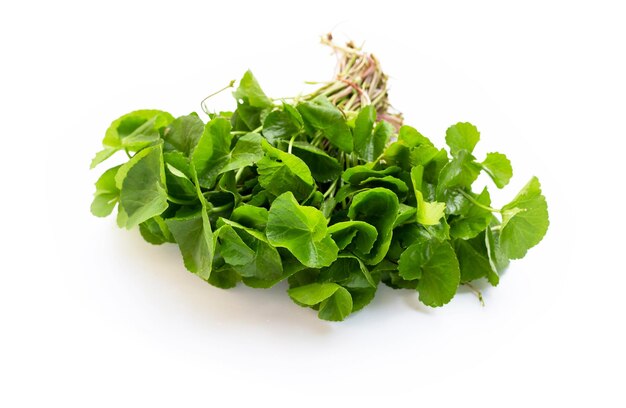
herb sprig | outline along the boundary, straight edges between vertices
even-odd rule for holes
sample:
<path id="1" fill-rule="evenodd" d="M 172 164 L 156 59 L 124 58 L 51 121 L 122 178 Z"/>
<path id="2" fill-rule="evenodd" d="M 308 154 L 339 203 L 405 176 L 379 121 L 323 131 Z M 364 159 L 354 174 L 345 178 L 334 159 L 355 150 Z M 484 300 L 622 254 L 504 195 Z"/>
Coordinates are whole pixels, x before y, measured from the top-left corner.
<path id="1" fill-rule="evenodd" d="M 511 164 L 503 153 L 489 153 L 481 160 L 472 155 L 481 135 L 473 124 L 460 122 L 446 130 L 447 150 L 439 148 L 413 127 L 402 125 L 402 115 L 392 111 L 387 98 L 386 78 L 375 58 L 350 44 L 338 47 L 329 35 L 322 40 L 333 47 L 340 57 L 338 77 L 311 94 L 278 103 L 267 97 L 250 71 L 246 72 L 233 94 L 238 107 L 232 112 L 210 113 L 207 124 L 195 113 L 177 118 L 160 110 L 137 110 L 116 119 L 106 131 L 102 149 L 92 161 L 92 169 L 120 150 L 130 155 L 127 163 L 107 169 L 97 181 L 91 212 L 98 217 L 109 216 L 117 206 L 117 224 L 124 229 L 138 227 L 142 237 L 151 244 L 177 243 L 187 269 L 216 287 L 229 288 L 241 283 L 256 288 L 267 288 L 287 279 L 289 295 L 295 303 L 317 310 L 321 319 L 339 321 L 371 302 L 381 281 L 391 287 L 417 290 L 421 302 L 434 308 L 449 303 L 461 285 L 485 278 L 494 287 L 511 259 L 520 259 L 545 236 L 549 223 L 546 201 L 536 176 L 503 208 L 493 208 L 487 187 L 476 193 L 471 187 L 482 171 L 488 175 L 498 189 L 505 187 L 513 175 Z"/>

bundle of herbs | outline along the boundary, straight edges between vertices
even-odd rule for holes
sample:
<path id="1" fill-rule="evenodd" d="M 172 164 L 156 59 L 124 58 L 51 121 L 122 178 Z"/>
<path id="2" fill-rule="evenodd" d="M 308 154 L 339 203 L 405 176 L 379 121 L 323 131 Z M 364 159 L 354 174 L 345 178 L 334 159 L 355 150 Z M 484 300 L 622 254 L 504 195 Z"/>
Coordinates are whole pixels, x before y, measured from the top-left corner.
<path id="1" fill-rule="evenodd" d="M 545 236 L 549 223 L 546 201 L 534 176 L 506 206 L 493 209 L 488 188 L 472 192 L 472 185 L 483 171 L 498 189 L 506 186 L 512 176 L 512 165 L 503 153 L 488 153 L 481 161 L 472 154 L 481 134 L 471 123 L 456 123 L 447 129 L 445 139 L 448 150 L 439 148 L 414 128 L 403 124 L 401 114 L 392 111 L 387 96 L 387 79 L 376 58 L 349 43 L 340 47 L 328 36 L 323 39 L 340 56 L 337 77 L 309 95 L 283 100 L 269 99 L 251 72 L 246 72 L 233 93 L 237 106 L 233 112 L 210 113 L 207 124 L 195 113 L 175 118 L 164 110 L 137 110 L 115 120 L 105 133 L 103 148 L 92 161 L 92 168 L 119 151 L 126 151 L 129 161 L 104 172 L 98 180 L 91 212 L 98 217 L 109 216 L 117 206 L 117 224 L 127 229 L 137 227 L 145 240 L 152 244 L 177 243 L 187 269 L 216 287 L 231 288 L 240 283 L 256 288 L 267 288 L 287 280 L 289 297 L 297 304 L 315 309 L 321 319 L 339 321 L 371 302 L 381 282 L 391 287 L 415 290 L 423 304 L 436 308 L 450 302 L 460 286 L 482 278 L 495 286 L 511 259 L 520 259 Z"/>

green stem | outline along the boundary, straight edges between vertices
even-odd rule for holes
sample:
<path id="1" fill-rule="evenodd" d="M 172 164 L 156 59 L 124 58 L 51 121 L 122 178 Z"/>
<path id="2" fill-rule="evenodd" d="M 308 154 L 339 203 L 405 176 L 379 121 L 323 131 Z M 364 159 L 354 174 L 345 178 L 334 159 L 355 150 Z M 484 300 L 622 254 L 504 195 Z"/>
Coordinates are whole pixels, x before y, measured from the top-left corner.
<path id="1" fill-rule="evenodd" d="M 239 181 L 246 167 L 242 167 L 240 168 L 239 168 L 235 176 L 235 183 L 237 184 Z"/>
<path id="2" fill-rule="evenodd" d="M 495 209 L 491 207 L 485 205 L 481 203 L 476 200 L 469 194 L 464 191 L 459 189 L 458 191 L 464 196 L 471 202 L 475 205 L 479 207 L 488 211 L 493 212 L 501 213 L 501 209 Z"/>
<path id="3" fill-rule="evenodd" d="M 210 213 L 215 213 L 230 209 L 232 206 L 233 205 L 229 203 L 221 206 L 211 208 L 207 211 Z"/>
<path id="4" fill-rule="evenodd" d="M 168 196 L 167 200 L 172 202 L 176 204 L 183 205 L 192 205 L 196 203 L 198 201 L 196 200 L 183 200 L 175 198 L 168 194 Z"/>
<path id="5" fill-rule="evenodd" d="M 338 180 L 337 178 L 323 195 L 324 199 L 328 197 L 328 196 L 332 194 L 334 197 L 334 192 L 335 192 Z"/>
<path id="6" fill-rule="evenodd" d="M 484 307 L 485 305 L 481 292 L 468 282 L 466 282 L 462 284 L 468 287 L 468 288 L 476 294 L 482 306 Z"/>
<path id="7" fill-rule="evenodd" d="M 290 139 L 290 141 L 288 147 L 288 153 L 291 154 L 292 154 L 292 149 L 294 141 L 297 136 L 297 134 Z"/>
<path id="8" fill-rule="evenodd" d="M 235 80 L 231 80 L 229 84 L 226 86 L 216 91 L 204 98 L 201 102 L 201 107 L 204 112 L 208 115 L 209 115 L 208 109 L 206 107 L 205 102 L 212 97 L 224 91 L 229 88 L 233 87 L 235 82 Z"/>
<path id="9" fill-rule="evenodd" d="M 311 145 L 316 147 L 320 147 L 317 145 L 319 145 L 323 138 L 323 135 L 319 131 L 314 137 L 311 142 Z"/>

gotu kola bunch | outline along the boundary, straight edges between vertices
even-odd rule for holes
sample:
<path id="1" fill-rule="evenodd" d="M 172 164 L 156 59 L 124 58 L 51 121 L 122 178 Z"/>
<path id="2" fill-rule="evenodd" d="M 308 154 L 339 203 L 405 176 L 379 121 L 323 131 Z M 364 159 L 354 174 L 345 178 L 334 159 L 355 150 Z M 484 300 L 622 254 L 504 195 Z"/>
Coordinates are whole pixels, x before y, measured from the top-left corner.
<path id="1" fill-rule="evenodd" d="M 214 286 L 227 289 L 241 283 L 256 288 L 268 288 L 286 279 L 293 302 L 317 310 L 321 319 L 339 321 L 371 302 L 381 281 L 391 287 L 415 290 L 423 304 L 437 308 L 452 300 L 460 285 L 484 278 L 494 286 L 511 259 L 521 258 L 545 236 L 549 224 L 547 206 L 538 179 L 533 177 L 507 205 L 493 209 L 488 188 L 473 192 L 472 185 L 482 171 L 487 174 L 498 189 L 506 186 L 512 175 L 512 165 L 503 153 L 489 153 L 479 160 L 472 154 L 480 135 L 471 123 L 457 123 L 446 130 L 447 150 L 439 148 L 413 127 L 402 125 L 402 115 L 390 111 L 385 76 L 375 58 L 350 44 L 342 47 L 324 39 L 338 53 L 340 62 L 337 77 L 310 95 L 279 101 L 268 98 L 250 71 L 245 73 L 233 94 L 238 107 L 232 112 L 210 113 L 207 124 L 195 113 L 177 118 L 161 110 L 138 110 L 117 118 L 106 131 L 102 149 L 92 161 L 92 168 L 118 151 L 126 151 L 130 160 L 103 173 L 96 183 L 96 193 L 91 209 L 95 216 L 108 216 L 117 205 L 117 225 L 138 230 L 149 244 L 177 243 L 187 269 Z"/>

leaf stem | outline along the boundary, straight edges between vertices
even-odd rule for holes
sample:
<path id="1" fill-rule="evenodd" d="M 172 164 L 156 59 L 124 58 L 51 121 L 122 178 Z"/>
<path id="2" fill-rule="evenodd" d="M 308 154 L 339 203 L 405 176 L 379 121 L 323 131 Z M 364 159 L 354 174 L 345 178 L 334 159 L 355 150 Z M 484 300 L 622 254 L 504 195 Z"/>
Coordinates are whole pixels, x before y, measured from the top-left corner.
<path id="1" fill-rule="evenodd" d="M 242 175 L 244 170 L 245 170 L 245 167 L 242 167 L 238 169 L 236 174 L 235 177 L 235 183 L 237 184 L 239 181 Z"/>
<path id="2" fill-rule="evenodd" d="M 338 179 L 335 179 L 329 188 L 323 195 L 324 198 L 326 198 L 330 195 L 333 194 L 334 197 L 334 192 L 336 189 Z"/>
<path id="3" fill-rule="evenodd" d="M 172 202 L 176 204 L 183 205 L 192 205 L 196 203 L 198 201 L 196 200 L 184 200 L 178 199 L 168 194 L 167 199 L 167 200 Z"/>
<path id="4" fill-rule="evenodd" d="M 215 207 L 210 208 L 208 211 L 210 213 L 215 213 L 223 211 L 229 209 L 233 205 L 229 203 L 221 206 Z"/>
<path id="5" fill-rule="evenodd" d="M 288 149 L 288 153 L 291 154 L 292 154 L 292 149 L 294 141 L 297 136 L 297 134 L 293 136 L 292 137 L 289 142 Z"/>
<path id="6" fill-rule="evenodd" d="M 235 83 L 235 80 L 231 80 L 229 84 L 226 86 L 212 93 L 206 97 L 201 101 L 201 107 L 204 112 L 208 115 L 210 114 L 205 104 L 207 100 L 216 95 L 224 91 L 229 88 L 233 87 Z"/>
<path id="7" fill-rule="evenodd" d="M 471 195 L 460 189 L 458 191 L 464 196 L 471 202 L 475 205 L 479 207 L 488 211 L 493 212 L 501 213 L 501 209 L 495 209 L 491 207 L 485 205 L 479 202 L 473 197 Z"/>
<path id="8" fill-rule="evenodd" d="M 483 307 L 485 306 L 484 300 L 481 292 L 468 282 L 466 282 L 462 284 L 466 286 L 467 286 L 471 291 L 475 293 L 478 298 L 480 302 Z"/>

